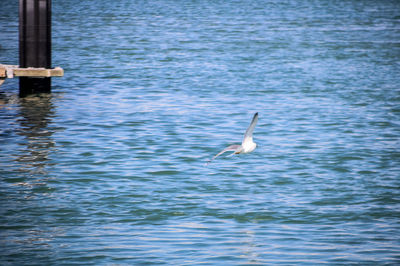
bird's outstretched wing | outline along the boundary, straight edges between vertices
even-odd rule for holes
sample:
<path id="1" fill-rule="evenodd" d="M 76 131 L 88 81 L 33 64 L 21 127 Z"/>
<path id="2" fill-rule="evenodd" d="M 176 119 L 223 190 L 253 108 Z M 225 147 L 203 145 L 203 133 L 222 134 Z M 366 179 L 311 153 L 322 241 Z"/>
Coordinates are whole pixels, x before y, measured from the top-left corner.
<path id="1" fill-rule="evenodd" d="M 244 135 L 244 137 L 242 143 L 243 143 L 248 139 L 250 138 L 251 140 L 253 132 L 258 120 L 258 113 L 259 112 L 255 113 L 251 122 Z"/>
<path id="2" fill-rule="evenodd" d="M 216 158 L 222 154 L 228 151 L 234 151 L 234 153 L 233 154 L 237 152 L 241 152 L 239 151 L 243 148 L 242 147 L 241 145 L 231 145 L 229 146 L 213 157 L 207 164 L 209 163 Z"/>

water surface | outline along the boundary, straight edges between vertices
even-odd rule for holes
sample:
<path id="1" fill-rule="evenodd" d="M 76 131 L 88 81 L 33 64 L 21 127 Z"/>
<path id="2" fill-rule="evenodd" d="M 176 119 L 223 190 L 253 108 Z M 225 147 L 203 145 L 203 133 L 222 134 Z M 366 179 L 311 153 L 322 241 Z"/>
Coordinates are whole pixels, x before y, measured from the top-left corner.
<path id="1" fill-rule="evenodd" d="M 171 264 L 184 265 L 349 264 L 400 264 L 400 142 L 400 15 L 400 4 L 396 1 L 201 1 L 160 1 L 53 1 L 53 65 L 64 67 L 65 77 L 53 79 L 53 93 L 18 98 L 18 79 L 7 80 L 0 88 L 0 259 L 2 265 L 60 265 L 64 264 L 107 265 Z M 0 10 L 0 63 L 18 64 L 18 8 L 14 1 L 6 0 Z M 241 156 L 220 157 L 207 167 L 204 162 L 228 145 L 239 142 L 255 111 L 260 117 L 253 137 L 258 146 L 253 153 Z"/>

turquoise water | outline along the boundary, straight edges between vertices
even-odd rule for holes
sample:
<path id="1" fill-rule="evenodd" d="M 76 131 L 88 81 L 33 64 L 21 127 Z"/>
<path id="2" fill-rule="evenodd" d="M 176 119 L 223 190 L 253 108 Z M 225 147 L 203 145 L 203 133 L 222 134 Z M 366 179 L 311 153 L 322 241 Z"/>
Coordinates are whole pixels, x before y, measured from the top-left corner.
<path id="1" fill-rule="evenodd" d="M 53 1 L 53 65 L 64 67 L 65 77 L 53 79 L 53 93 L 18 98 L 18 79 L 8 79 L 0 89 L 0 265 L 138 265 L 142 264 L 193 265 L 271 265 L 367 264 L 390 265 L 400 264 L 400 3 L 396 1 L 205 1 Z M 0 9 L 0 63 L 18 64 L 18 8 L 15 1 L 5 0 Z M 228 145 L 238 143 L 255 112 L 259 112 L 259 121 L 253 137 L 258 146 L 253 153 L 230 157 L 221 156 L 206 167 L 205 162 Z"/>

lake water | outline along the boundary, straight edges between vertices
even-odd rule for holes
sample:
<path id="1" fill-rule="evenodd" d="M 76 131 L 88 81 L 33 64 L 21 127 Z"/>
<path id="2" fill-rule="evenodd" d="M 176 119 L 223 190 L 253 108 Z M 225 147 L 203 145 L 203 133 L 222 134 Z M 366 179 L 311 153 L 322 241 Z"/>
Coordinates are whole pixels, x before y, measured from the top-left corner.
<path id="1" fill-rule="evenodd" d="M 395 265 L 400 263 L 400 1 L 375 1 L 276 0 L 262 1 L 127 1 L 72 1 L 53 1 L 53 66 L 64 67 L 65 77 L 53 79 L 53 93 L 18 98 L 18 79 L 8 79 L 0 88 L 0 265 L 152 265 L 157 264 L 182 265 L 359 264 Z M 0 63 L 18 64 L 18 7 L 15 0 L 3 0 L 0 9 Z M 218 158 L 206 167 L 205 162 L 228 145 L 240 142 L 254 112 L 259 112 L 259 121 L 254 134 L 257 149 L 249 154 Z"/>

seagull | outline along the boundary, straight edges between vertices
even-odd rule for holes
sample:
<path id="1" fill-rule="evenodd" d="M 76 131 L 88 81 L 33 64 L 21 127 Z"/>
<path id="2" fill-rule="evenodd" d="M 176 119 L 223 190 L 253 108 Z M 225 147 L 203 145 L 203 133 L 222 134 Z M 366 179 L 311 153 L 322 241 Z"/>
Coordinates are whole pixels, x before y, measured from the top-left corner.
<path id="1" fill-rule="evenodd" d="M 228 157 L 236 154 L 249 153 L 256 149 L 256 143 L 253 142 L 253 137 L 252 139 L 253 132 L 258 120 L 258 113 L 259 112 L 255 113 L 251 122 L 244 135 L 242 143 L 239 145 L 231 145 L 226 148 L 212 158 L 207 164 L 208 164 L 216 158 L 222 154 L 228 151 L 233 151 L 233 153 L 229 155 L 228 156 Z"/>

